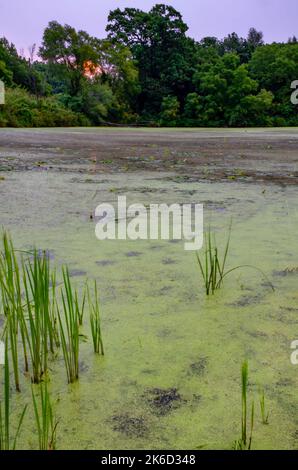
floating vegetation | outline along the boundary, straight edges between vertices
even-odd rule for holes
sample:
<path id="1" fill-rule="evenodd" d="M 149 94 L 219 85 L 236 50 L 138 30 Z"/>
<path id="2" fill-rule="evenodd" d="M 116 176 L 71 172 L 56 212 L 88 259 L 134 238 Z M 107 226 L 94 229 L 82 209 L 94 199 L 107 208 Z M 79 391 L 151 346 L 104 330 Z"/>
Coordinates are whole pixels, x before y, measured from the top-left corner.
<path id="1" fill-rule="evenodd" d="M 6 340 L 4 373 L 5 377 L 3 400 L 0 395 L 0 450 L 15 449 L 26 411 L 26 406 L 18 419 L 12 415 L 14 432 L 11 433 L 9 363 L 11 367 L 11 380 L 14 379 L 16 391 L 20 392 L 20 378 L 23 389 L 31 378 L 32 403 L 38 438 L 38 449 L 43 450 L 56 450 L 58 422 L 54 415 L 48 384 L 48 377 L 51 372 L 51 363 L 58 357 L 63 359 L 68 383 L 73 383 L 78 380 L 81 367 L 79 359 L 80 349 L 80 337 L 92 339 L 94 353 L 104 355 L 98 285 L 95 280 L 91 290 L 86 282 L 81 292 L 74 287 L 70 271 L 64 266 L 57 274 L 62 285 L 58 287 L 56 279 L 56 272 L 51 266 L 49 254 L 40 251 L 20 252 L 16 251 L 8 234 L 3 233 L 0 255 L 0 307 L 4 314 L 1 335 Z M 207 295 L 214 294 L 221 286 L 226 275 L 242 266 L 227 270 L 226 266 L 230 246 L 231 226 L 227 240 L 222 252 L 217 246 L 215 238 L 210 231 L 205 235 L 206 249 L 204 257 L 197 257 L 204 283 Z M 232 447 L 236 450 L 251 450 L 254 430 L 255 410 L 254 401 L 250 404 L 248 398 L 248 362 L 244 361 L 241 371 L 241 434 Z M 144 397 L 153 414 L 160 417 L 165 416 L 187 403 L 177 388 L 151 388 L 146 391 Z M 129 436 L 146 436 L 149 431 L 144 418 L 122 414 L 113 418 L 113 429 Z M 208 365 L 208 357 L 201 356 L 189 365 L 187 374 L 203 379 Z M 265 395 L 263 390 L 259 396 L 262 424 L 268 424 L 269 416 L 265 401 Z M 201 395 L 192 395 L 198 404 L 201 399 Z M 136 256 L 136 252 L 130 252 L 130 256 Z M 86 310 L 90 318 L 84 317 Z M 88 335 L 84 330 L 88 327 Z"/>
<path id="2" fill-rule="evenodd" d="M 208 362 L 207 358 L 205 357 L 201 357 L 195 362 L 190 365 L 190 373 L 196 375 L 201 376 L 205 374 Z"/>
<path id="3" fill-rule="evenodd" d="M 155 388 L 148 390 L 148 401 L 151 406 L 153 411 L 158 415 L 162 416 L 166 415 L 172 411 L 180 406 L 184 401 L 180 394 L 176 388 L 164 389 Z"/>
<path id="4" fill-rule="evenodd" d="M 133 417 L 127 414 L 121 415 L 116 415 L 112 417 L 113 426 L 113 430 L 121 433 L 127 436 L 136 438 L 145 437 L 148 433 L 148 427 L 144 418 L 142 417 Z"/>
<path id="5" fill-rule="evenodd" d="M 16 448 L 17 440 L 19 436 L 21 428 L 27 408 L 27 406 L 24 407 L 22 412 L 20 416 L 17 421 L 17 429 L 12 438 L 11 423 L 10 396 L 10 376 L 9 372 L 8 349 L 8 342 L 6 339 L 5 350 L 4 379 L 4 389 L 3 393 L 4 397 L 0 399 L 0 451 L 15 450 Z"/>
<path id="6" fill-rule="evenodd" d="M 48 389 L 47 382 L 40 384 L 39 391 L 40 391 L 38 400 L 34 393 L 33 386 L 32 389 L 32 396 L 35 419 L 37 427 L 39 443 L 39 450 L 56 450 L 56 437 L 58 422 L 54 416 L 50 395 Z"/>

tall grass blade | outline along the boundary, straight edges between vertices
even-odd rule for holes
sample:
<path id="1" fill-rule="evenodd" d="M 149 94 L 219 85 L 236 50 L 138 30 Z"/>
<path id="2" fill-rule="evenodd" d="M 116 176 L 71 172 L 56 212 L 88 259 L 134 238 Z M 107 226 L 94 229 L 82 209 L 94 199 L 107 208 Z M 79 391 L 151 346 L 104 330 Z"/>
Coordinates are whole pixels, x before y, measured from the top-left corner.
<path id="1" fill-rule="evenodd" d="M 102 337 L 100 311 L 98 298 L 99 298 L 98 294 L 98 290 L 96 280 L 94 283 L 94 301 L 92 301 L 89 289 L 88 287 L 88 298 L 90 314 L 90 322 L 91 332 L 93 341 L 94 353 L 104 355 L 104 349 Z"/>

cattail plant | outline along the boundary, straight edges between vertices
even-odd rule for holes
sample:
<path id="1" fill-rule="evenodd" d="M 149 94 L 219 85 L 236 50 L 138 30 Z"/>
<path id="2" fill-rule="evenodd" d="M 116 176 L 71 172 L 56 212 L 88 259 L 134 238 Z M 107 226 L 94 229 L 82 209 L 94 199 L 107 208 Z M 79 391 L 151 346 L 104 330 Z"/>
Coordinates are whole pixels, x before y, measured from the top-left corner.
<path id="1" fill-rule="evenodd" d="M 94 353 L 104 355 L 104 350 L 102 338 L 101 326 L 100 311 L 98 297 L 98 292 L 97 283 L 95 280 L 94 285 L 94 300 L 92 301 L 89 289 L 88 287 L 88 297 L 90 316 L 90 324 L 94 350 Z"/>

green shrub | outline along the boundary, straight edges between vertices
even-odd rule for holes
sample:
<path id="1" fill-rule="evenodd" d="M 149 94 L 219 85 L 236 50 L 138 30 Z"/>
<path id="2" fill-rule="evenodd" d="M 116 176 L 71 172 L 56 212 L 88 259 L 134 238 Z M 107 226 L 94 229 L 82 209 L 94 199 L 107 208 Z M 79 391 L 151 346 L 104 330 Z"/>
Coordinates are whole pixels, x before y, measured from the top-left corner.
<path id="1" fill-rule="evenodd" d="M 72 126 L 90 125 L 88 118 L 67 108 L 55 97 L 45 97 L 41 98 L 33 96 L 23 89 L 19 88 L 6 88 L 5 105 L 0 106 L 0 127 L 41 127 Z"/>

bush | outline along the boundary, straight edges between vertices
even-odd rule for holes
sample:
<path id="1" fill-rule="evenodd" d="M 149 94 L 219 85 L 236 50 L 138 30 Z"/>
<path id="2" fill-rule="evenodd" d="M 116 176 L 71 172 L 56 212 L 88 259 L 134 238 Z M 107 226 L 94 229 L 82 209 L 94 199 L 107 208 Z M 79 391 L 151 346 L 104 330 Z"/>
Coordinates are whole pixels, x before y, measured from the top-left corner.
<path id="1" fill-rule="evenodd" d="M 31 127 L 82 126 L 86 126 L 90 125 L 89 120 L 83 115 L 72 111 L 64 106 L 54 97 L 39 98 L 32 95 L 23 89 L 19 88 L 6 88 L 5 105 L 0 106 L 0 127 Z"/>

